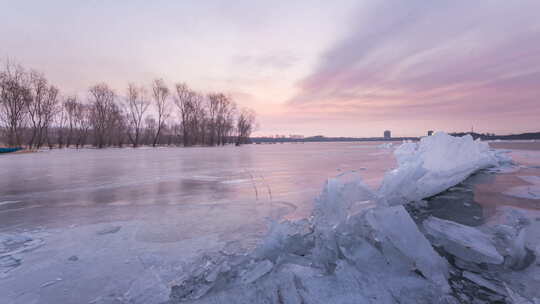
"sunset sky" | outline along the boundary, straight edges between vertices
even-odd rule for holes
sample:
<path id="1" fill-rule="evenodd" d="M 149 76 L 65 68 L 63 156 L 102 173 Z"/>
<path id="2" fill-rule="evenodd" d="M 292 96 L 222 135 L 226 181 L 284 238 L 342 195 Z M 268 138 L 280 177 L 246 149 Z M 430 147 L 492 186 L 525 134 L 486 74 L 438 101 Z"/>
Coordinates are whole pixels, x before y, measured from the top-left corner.
<path id="1" fill-rule="evenodd" d="M 85 95 L 89 86 L 99 82 L 108 82 L 121 96 L 129 82 L 148 84 L 156 77 L 164 78 L 168 83 L 185 82 L 201 92 L 223 91 L 233 96 L 239 104 L 257 110 L 260 127 L 255 135 L 290 134 L 341 136 L 381 136 L 384 129 L 391 129 L 395 136 L 421 136 L 428 130 L 465 131 L 474 126 L 475 131 L 484 132 L 508 133 L 540 130 L 540 0 L 427 1 L 423 0 L 351 0 L 197 1 L 74 0 L 26 1 L 0 0 L 0 58 L 12 59 L 26 67 L 41 71 L 66 94 Z"/>

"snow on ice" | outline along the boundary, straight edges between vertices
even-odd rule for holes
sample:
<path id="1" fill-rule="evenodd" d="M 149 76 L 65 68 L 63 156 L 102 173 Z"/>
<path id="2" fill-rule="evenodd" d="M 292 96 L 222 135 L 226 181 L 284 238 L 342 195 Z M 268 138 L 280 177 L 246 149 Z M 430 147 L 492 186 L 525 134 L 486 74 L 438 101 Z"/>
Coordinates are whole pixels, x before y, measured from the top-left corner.
<path id="1" fill-rule="evenodd" d="M 22 262 L 24 253 L 32 251 L 44 245 L 44 240 L 38 238 L 33 238 L 28 235 L 22 234 L 0 234 L 0 278 L 5 277 L 10 271 L 19 266 Z"/>

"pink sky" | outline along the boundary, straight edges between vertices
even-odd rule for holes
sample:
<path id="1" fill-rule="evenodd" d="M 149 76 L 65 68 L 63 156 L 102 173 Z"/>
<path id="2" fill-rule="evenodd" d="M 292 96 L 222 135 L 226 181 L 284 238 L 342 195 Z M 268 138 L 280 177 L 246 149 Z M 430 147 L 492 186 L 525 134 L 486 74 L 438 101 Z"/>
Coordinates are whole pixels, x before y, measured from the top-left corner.
<path id="1" fill-rule="evenodd" d="M 474 126 L 476 131 L 503 133 L 540 131 L 540 17 L 540 0 L 509 1 L 452 1 L 344 0 L 336 2 L 318 0 L 292 1 L 107 1 L 103 0 L 85 1 L 62 0 L 52 1 L 0 1 L 0 57 L 13 59 L 25 66 L 41 71 L 67 94 L 84 94 L 90 85 L 104 81 L 110 84 L 121 94 L 129 82 L 145 83 L 162 76 L 169 84 L 184 81 L 202 92 L 223 91 L 233 96 L 239 104 L 251 107 L 257 111 L 260 128 L 257 135 L 292 134 L 342 136 L 381 136 L 384 129 L 391 129 L 396 136 L 422 135 L 428 130 L 465 131 Z"/>

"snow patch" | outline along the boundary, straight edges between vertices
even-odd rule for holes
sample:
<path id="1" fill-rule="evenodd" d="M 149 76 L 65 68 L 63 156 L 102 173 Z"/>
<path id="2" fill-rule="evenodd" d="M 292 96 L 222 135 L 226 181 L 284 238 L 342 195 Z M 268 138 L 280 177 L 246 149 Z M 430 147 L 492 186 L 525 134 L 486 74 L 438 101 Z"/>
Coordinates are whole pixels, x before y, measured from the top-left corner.
<path id="1" fill-rule="evenodd" d="M 25 234 L 0 234 L 0 277 L 6 277 L 10 271 L 20 266 L 23 262 L 25 253 L 30 252 L 39 248 L 45 244 L 44 240 L 37 238 L 33 238 Z"/>

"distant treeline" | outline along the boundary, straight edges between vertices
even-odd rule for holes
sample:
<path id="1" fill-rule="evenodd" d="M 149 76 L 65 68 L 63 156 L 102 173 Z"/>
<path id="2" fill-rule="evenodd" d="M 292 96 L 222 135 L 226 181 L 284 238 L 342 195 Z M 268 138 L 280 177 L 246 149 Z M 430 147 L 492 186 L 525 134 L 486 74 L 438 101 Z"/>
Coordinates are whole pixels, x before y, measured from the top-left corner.
<path id="1" fill-rule="evenodd" d="M 416 137 L 395 137 L 391 138 L 377 137 L 365 138 L 343 137 L 334 137 L 316 136 L 311 137 L 299 138 L 276 137 L 278 138 L 270 137 L 252 137 L 251 140 L 254 143 L 268 143 L 299 142 L 297 143 L 306 142 L 344 142 L 375 141 L 392 141 L 415 140 L 420 139 Z"/>
<path id="2" fill-rule="evenodd" d="M 398 141 L 411 140 L 415 141 L 421 139 L 418 137 L 394 137 L 390 138 L 378 137 L 361 138 L 347 137 L 336 137 L 314 136 L 312 137 L 298 138 L 276 137 L 252 137 L 251 140 L 254 143 L 286 143 L 321 142 L 362 142 L 385 141 Z M 488 133 L 460 132 L 455 133 L 450 133 L 450 135 L 459 136 L 471 135 L 474 139 L 491 140 L 525 140 L 540 139 L 540 132 L 509 135 L 499 135 Z"/>
<path id="3" fill-rule="evenodd" d="M 231 98 L 222 93 L 203 94 L 191 89 L 184 83 L 177 83 L 171 90 L 162 79 L 156 79 L 148 86 L 139 86 L 131 83 L 127 85 L 125 97 L 121 97 L 105 83 L 99 83 L 89 88 L 87 98 L 81 100 L 76 96 L 63 96 L 57 87 L 49 83 L 43 74 L 32 70 L 28 71 L 19 65 L 8 62 L 0 68 L 0 143 L 13 147 L 25 146 L 38 149 L 44 146 L 53 147 L 82 147 L 92 145 L 98 148 L 129 145 L 136 147 L 143 145 L 181 145 L 185 146 L 200 145 L 224 145 L 230 143 L 240 144 L 247 143 L 255 125 L 255 112 L 247 108 L 239 109 Z"/>
<path id="4" fill-rule="evenodd" d="M 451 133 L 451 135 L 458 136 L 471 135 L 474 139 L 491 140 L 531 140 L 540 139 L 540 132 L 524 133 L 520 134 L 504 135 L 498 135 L 491 133 L 485 133 L 465 132 L 461 132 L 459 133 Z"/>

